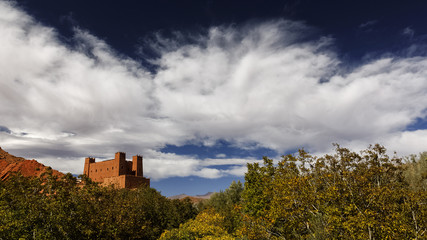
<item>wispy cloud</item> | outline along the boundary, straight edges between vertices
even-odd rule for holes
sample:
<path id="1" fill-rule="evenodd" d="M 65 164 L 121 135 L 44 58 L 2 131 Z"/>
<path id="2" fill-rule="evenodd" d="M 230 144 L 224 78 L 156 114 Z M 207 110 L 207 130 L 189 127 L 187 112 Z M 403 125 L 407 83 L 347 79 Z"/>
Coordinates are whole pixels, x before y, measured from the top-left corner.
<path id="1" fill-rule="evenodd" d="M 193 156 L 181 156 L 159 152 L 166 144 L 181 145 L 192 142 L 208 145 L 223 139 L 238 147 L 259 146 L 273 149 L 280 153 L 303 146 L 312 152 L 328 152 L 333 141 L 353 148 L 365 148 L 368 144 L 379 142 L 402 154 L 414 153 L 425 150 L 426 130 L 406 131 L 406 127 L 416 120 L 426 118 L 427 92 L 427 57 L 391 57 L 376 59 L 348 71 L 333 50 L 333 40 L 325 37 L 307 41 L 312 30 L 302 23 L 279 20 L 235 26 L 219 26 L 210 28 L 206 34 L 193 35 L 190 43 L 183 37 L 167 38 L 157 35 L 157 41 L 148 47 L 158 52 L 158 59 L 148 59 L 157 69 L 152 73 L 132 59 L 122 56 L 101 40 L 84 30 L 76 28 L 72 46 L 63 44 L 54 29 L 42 25 L 9 3 L 0 1 L 0 110 L 1 119 L 0 140 L 3 147 L 29 157 L 38 159 L 60 170 L 81 173 L 83 158 L 89 155 L 108 159 L 117 151 L 125 151 L 129 154 L 144 153 L 146 175 L 156 179 L 174 176 L 197 176 L 209 178 L 243 174 L 245 163 L 255 159 L 234 159 L 220 154 L 217 159 L 199 159 Z M 26 134 L 10 134 L 7 131 Z M 218 168 L 226 164 L 229 168 Z"/>
<path id="2" fill-rule="evenodd" d="M 411 40 L 412 39 L 415 33 L 415 32 L 412 28 L 408 27 L 404 28 L 402 31 L 402 35 L 408 36 Z"/>
<path id="3" fill-rule="evenodd" d="M 371 20 L 366 22 L 365 22 L 359 25 L 359 28 L 362 29 L 368 29 L 377 24 L 378 22 L 378 20 Z"/>

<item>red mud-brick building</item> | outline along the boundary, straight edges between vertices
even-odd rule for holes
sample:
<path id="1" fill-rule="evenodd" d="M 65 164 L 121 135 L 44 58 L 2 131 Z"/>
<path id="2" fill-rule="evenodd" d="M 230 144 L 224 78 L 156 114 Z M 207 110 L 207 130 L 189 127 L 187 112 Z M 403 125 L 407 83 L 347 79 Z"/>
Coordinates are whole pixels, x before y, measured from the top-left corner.
<path id="1" fill-rule="evenodd" d="M 122 152 L 117 152 L 114 159 L 104 161 L 100 162 L 95 162 L 95 158 L 89 157 L 85 159 L 84 174 L 94 181 L 100 183 L 105 186 L 109 185 L 113 185 L 119 188 L 136 188 L 142 185 L 150 186 L 150 179 L 143 177 L 143 159 L 141 155 L 133 156 L 132 161 L 126 161 L 126 154 Z"/>

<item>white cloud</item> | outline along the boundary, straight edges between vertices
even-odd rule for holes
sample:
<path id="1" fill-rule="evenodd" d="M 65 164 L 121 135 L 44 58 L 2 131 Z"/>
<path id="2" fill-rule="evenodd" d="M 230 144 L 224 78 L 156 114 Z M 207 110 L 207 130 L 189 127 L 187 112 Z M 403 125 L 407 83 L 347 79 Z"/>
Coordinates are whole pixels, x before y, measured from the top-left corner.
<path id="1" fill-rule="evenodd" d="M 171 153 L 163 153 L 158 151 L 146 150 L 144 157 L 144 165 L 145 169 L 149 170 L 149 174 L 152 179 L 156 180 L 167 177 L 174 177 L 197 176 L 207 178 L 217 178 L 229 175 L 233 175 L 242 176 L 246 169 L 246 164 L 249 162 L 258 162 L 261 160 L 251 159 L 207 159 L 201 160 L 194 156 L 184 155 L 178 155 Z M 230 166 L 225 169 L 218 169 L 217 166 Z"/>
<path id="2" fill-rule="evenodd" d="M 222 153 L 220 154 L 216 154 L 216 157 L 219 158 L 225 158 L 226 156 L 227 155 Z"/>
<path id="3" fill-rule="evenodd" d="M 153 45 L 160 57 L 156 60 L 147 59 L 159 67 L 155 74 L 151 74 L 137 62 L 117 53 L 101 40 L 81 29 L 75 29 L 74 47 L 63 45 L 54 29 L 43 26 L 8 2 L 0 2 L 0 127 L 0 141 L 4 149 L 22 156 L 37 159 L 58 169 L 75 173 L 82 173 L 84 157 L 89 155 L 101 158 L 111 158 L 116 151 L 125 151 L 129 154 L 144 154 L 146 174 L 154 179 L 176 176 L 199 176 L 209 178 L 244 174 L 246 163 L 256 159 L 237 159 L 221 154 L 215 159 L 199 159 L 195 156 L 183 156 L 158 152 L 165 144 L 180 145 L 191 142 L 212 146 L 219 139 L 226 140 L 238 147 L 268 147 L 281 153 L 303 146 L 311 152 L 329 152 L 332 141 L 356 149 L 364 148 L 371 143 L 382 142 L 391 149 L 406 154 L 425 150 L 426 130 L 406 131 L 406 127 L 418 118 L 426 119 L 427 91 L 427 57 L 392 57 L 377 59 L 347 71 L 334 52 L 332 39 L 320 37 L 316 40 L 305 40 L 312 30 L 300 23 L 280 20 L 248 25 L 211 27 L 207 35 L 192 36 L 192 44 L 183 41 L 185 32 L 176 39 L 166 39 L 158 35 L 157 40 L 162 43 Z"/>
<path id="4" fill-rule="evenodd" d="M 412 154 L 416 154 L 422 151 L 426 151 L 426 147 L 425 143 L 427 142 L 427 130 L 418 130 L 414 131 L 409 131 L 397 132 L 387 137 L 383 137 L 381 141 L 386 146 L 387 146 L 390 151 L 395 151 L 401 156 L 406 156 Z M 404 146 L 404 148 L 401 147 Z"/>
<path id="5" fill-rule="evenodd" d="M 159 63 L 162 68 L 156 76 L 157 97 L 161 103 L 160 114 L 173 118 L 183 128 L 207 138 L 225 138 L 241 144 L 255 142 L 262 146 L 281 151 L 306 145 L 313 151 L 330 147 L 331 142 L 351 142 L 355 140 L 363 140 L 366 144 L 377 141 L 383 136 L 401 131 L 417 117 L 424 118 L 427 83 L 425 75 L 427 62 L 424 57 L 398 59 L 386 58 L 367 63 L 349 72 L 342 72 L 338 66 L 339 62 L 333 53 L 324 48 L 330 40 L 326 39 L 305 43 L 281 41 L 287 37 L 289 33 L 287 27 L 291 23 L 284 21 L 279 21 L 257 25 L 249 34 L 243 30 L 230 28 L 217 29 L 203 40 L 203 44 L 185 46 L 171 52 L 164 52 Z M 330 80 L 320 85 L 320 80 L 325 78 Z M 218 41 L 218 36 L 225 36 L 222 41 Z"/>

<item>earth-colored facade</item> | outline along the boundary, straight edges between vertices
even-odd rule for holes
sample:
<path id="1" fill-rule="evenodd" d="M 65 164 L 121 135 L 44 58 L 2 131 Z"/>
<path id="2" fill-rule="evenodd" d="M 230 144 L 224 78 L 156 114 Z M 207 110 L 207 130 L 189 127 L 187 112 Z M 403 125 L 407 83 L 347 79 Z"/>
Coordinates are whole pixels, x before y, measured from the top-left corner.
<path id="1" fill-rule="evenodd" d="M 113 185 L 118 188 L 136 188 L 142 185 L 150 186 L 150 179 L 143 177 L 143 160 L 142 156 L 137 155 L 132 157 L 132 161 L 126 161 L 126 154 L 122 152 L 117 152 L 114 159 L 104 161 L 100 162 L 95 162 L 95 158 L 89 157 L 85 159 L 84 174 L 94 181 L 100 183 L 105 186 L 109 185 Z"/>

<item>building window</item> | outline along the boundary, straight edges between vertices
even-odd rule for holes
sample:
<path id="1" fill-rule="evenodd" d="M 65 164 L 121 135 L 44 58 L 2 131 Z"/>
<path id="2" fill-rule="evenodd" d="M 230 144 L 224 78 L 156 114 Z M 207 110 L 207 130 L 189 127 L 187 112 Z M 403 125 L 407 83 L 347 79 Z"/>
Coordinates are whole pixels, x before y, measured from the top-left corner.
<path id="1" fill-rule="evenodd" d="M 115 167 L 112 167 L 112 171 L 114 168 Z"/>

